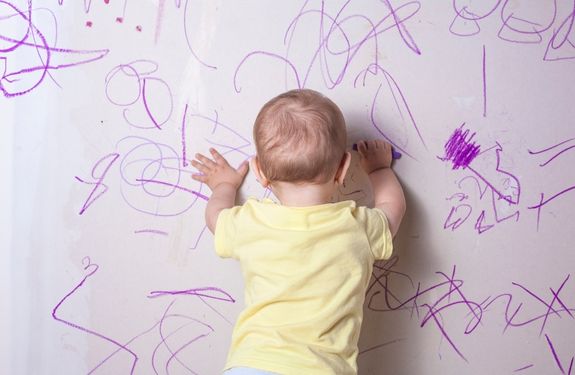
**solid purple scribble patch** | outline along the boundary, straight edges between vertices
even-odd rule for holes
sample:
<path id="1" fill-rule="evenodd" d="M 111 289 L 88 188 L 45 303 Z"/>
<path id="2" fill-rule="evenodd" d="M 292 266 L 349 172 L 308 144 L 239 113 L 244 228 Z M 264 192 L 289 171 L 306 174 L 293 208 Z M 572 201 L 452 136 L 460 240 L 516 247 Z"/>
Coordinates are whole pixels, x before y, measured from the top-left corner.
<path id="1" fill-rule="evenodd" d="M 476 133 L 470 134 L 468 129 L 463 130 L 465 123 L 455 130 L 446 143 L 444 147 L 445 151 L 445 155 L 441 160 L 448 161 L 452 161 L 453 165 L 453 169 L 457 169 L 461 167 L 466 168 L 471 162 L 480 152 L 480 146 L 475 144 L 472 140 Z"/>

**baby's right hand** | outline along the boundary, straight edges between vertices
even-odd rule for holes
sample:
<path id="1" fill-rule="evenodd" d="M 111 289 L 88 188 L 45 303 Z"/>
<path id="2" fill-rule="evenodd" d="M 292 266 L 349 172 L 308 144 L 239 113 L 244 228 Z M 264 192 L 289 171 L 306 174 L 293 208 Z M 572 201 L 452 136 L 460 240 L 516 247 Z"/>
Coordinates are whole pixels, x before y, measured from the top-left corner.
<path id="1" fill-rule="evenodd" d="M 392 160 L 392 148 L 390 144 L 384 140 L 378 139 L 379 140 L 361 141 L 357 142 L 357 146 L 360 157 L 360 163 L 365 172 L 368 174 L 376 170 L 390 167 Z"/>

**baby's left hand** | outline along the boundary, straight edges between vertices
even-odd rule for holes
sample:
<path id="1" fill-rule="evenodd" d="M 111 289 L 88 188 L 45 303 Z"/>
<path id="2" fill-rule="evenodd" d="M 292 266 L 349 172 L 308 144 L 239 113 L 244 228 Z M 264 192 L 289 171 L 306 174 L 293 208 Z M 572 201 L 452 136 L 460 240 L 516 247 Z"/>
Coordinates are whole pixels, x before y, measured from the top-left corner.
<path id="1" fill-rule="evenodd" d="M 248 171 L 248 164 L 246 160 L 236 169 L 230 166 L 226 159 L 214 149 L 210 147 L 210 152 L 215 160 L 213 160 L 199 153 L 195 155 L 197 160 L 192 160 L 192 165 L 202 173 L 192 175 L 192 178 L 197 181 L 207 184 L 212 191 L 219 185 L 225 183 L 232 185 L 236 190 L 241 185 Z"/>

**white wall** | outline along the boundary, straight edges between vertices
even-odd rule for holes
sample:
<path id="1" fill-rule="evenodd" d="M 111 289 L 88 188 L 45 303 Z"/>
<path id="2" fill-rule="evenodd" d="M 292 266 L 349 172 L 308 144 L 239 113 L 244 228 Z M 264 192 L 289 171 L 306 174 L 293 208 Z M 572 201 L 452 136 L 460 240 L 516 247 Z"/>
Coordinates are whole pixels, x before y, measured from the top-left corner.
<path id="1" fill-rule="evenodd" d="M 25 1 L 0 4 L 0 58 L 8 63 L 0 86 L 8 97 L 0 98 L 1 226 L 0 291 L 2 295 L 2 366 L 12 362 L 12 374 L 184 373 L 215 374 L 223 367 L 234 321 L 244 302 L 239 264 L 217 258 L 203 216 L 208 189 L 193 181 L 189 158 L 215 144 L 235 165 L 254 153 L 250 128 L 261 104 L 280 92 L 299 85 L 320 90 L 340 105 L 346 117 L 350 144 L 364 137 L 387 137 L 404 156 L 393 165 L 406 190 L 409 211 L 395 241 L 396 257 L 377 266 L 366 299 L 365 322 L 360 341 L 359 374 L 562 373 L 567 373 L 575 345 L 574 253 L 572 243 L 575 174 L 574 163 L 575 31 L 568 28 L 574 8 L 568 1 L 548 2 L 492 2 L 486 3 L 393 1 L 393 15 L 385 1 L 327 1 L 321 18 L 321 2 L 210 1 L 96 2 L 49 1 L 34 5 L 31 30 Z M 467 147 L 478 146 L 481 153 L 467 165 L 454 169 L 454 155 L 447 157 L 445 145 L 457 130 L 464 134 Z M 369 203 L 370 191 L 356 164 L 340 197 Z M 250 174 L 241 192 L 242 197 L 266 195 Z M 185 294 L 151 294 L 155 291 L 189 291 Z M 37 68 L 49 61 L 48 75 Z M 327 45 L 319 42 L 331 32 Z"/>

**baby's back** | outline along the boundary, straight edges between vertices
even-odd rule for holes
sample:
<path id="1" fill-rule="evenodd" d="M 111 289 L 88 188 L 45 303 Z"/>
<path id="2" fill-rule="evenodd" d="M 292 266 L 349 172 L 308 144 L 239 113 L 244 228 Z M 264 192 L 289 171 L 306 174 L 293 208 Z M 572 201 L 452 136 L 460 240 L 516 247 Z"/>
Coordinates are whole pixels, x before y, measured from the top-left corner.
<path id="1" fill-rule="evenodd" d="M 369 222 L 366 218 L 366 208 L 358 208 L 350 201 L 302 208 L 284 207 L 267 201 L 261 202 L 249 200 L 244 206 L 232 209 L 217 222 L 228 235 L 233 231 L 230 255 L 240 260 L 245 282 L 245 309 L 239 317 L 233 335 L 228 366 L 247 366 L 263 368 L 281 373 L 335 373 L 339 374 L 356 373 L 357 343 L 361 325 L 364 296 L 370 278 L 374 256 L 371 248 Z M 223 234 L 216 229 L 216 245 Z"/>

